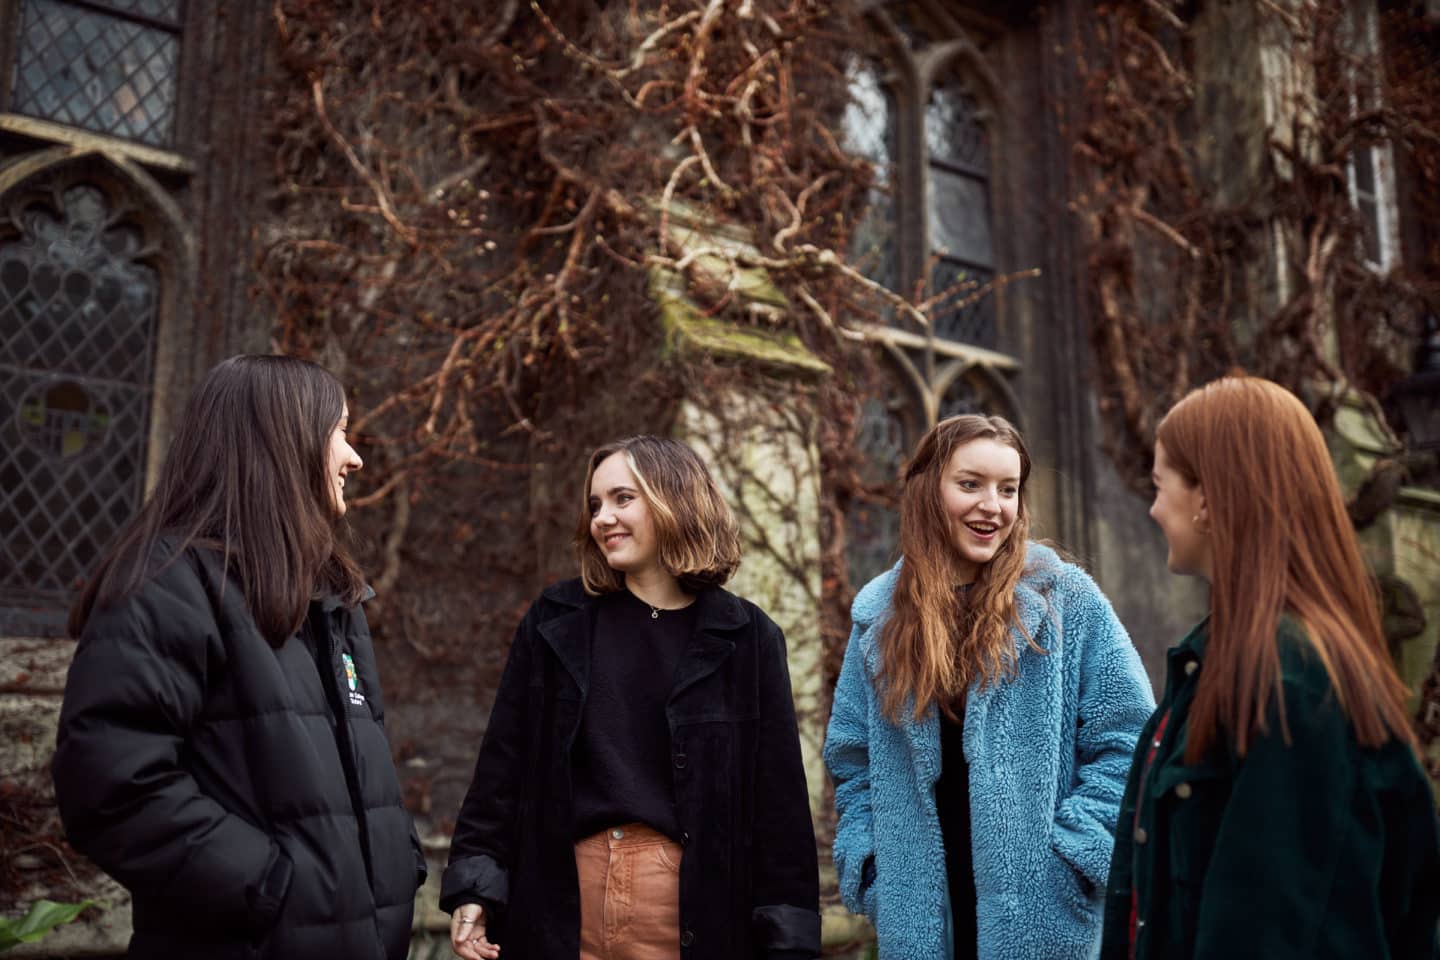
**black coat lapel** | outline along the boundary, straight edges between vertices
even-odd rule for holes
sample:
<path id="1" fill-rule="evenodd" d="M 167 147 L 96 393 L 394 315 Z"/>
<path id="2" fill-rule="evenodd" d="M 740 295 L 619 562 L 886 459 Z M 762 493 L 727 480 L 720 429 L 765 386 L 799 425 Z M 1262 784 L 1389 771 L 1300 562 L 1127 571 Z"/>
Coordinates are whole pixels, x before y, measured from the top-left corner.
<path id="1" fill-rule="evenodd" d="M 588 691 L 593 604 L 586 604 L 539 624 L 538 630 L 572 678 L 581 692 L 582 698 Z"/>
<path id="2" fill-rule="evenodd" d="M 737 598 L 720 588 L 709 588 L 700 593 L 696 601 L 700 606 L 695 633 L 683 654 L 677 667 L 674 686 L 669 699 L 672 703 L 684 691 L 717 670 L 733 652 L 736 646 L 735 638 L 748 622 L 743 606 Z"/>

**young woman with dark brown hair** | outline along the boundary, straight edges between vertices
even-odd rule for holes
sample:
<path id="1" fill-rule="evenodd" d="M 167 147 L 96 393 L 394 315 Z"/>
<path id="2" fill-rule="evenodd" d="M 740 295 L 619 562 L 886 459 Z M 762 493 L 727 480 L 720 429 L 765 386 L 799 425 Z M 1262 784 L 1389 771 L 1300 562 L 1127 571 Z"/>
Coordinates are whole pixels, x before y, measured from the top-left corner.
<path id="1" fill-rule="evenodd" d="M 70 842 L 130 890 L 133 902 L 132 958 L 301 960 L 321 956 L 399 960 L 407 956 L 415 891 L 425 875 L 424 859 L 404 805 L 384 726 L 384 712 L 371 640 L 360 603 L 372 594 L 339 540 L 346 476 L 363 465 L 346 437 L 348 412 L 342 384 L 316 364 L 285 356 L 238 356 L 211 369 L 188 403 L 151 496 L 99 563 L 72 612 L 71 628 L 79 640 L 66 684 L 53 769 L 57 802 Z"/>
<path id="2" fill-rule="evenodd" d="M 923 437 L 906 471 L 901 503 L 900 563 L 861 589 L 852 606 L 854 627 L 838 683 L 825 748 L 838 814 L 834 851 L 842 900 L 875 923 L 881 960 L 964 958 L 1062 960 L 1091 956 L 1099 945 L 1101 904 L 1128 755 L 1154 703 L 1140 659 L 1109 604 L 1087 574 L 1027 537 L 1029 456 L 1018 432 L 1002 418 L 966 415 L 943 420 Z"/>
<path id="3" fill-rule="evenodd" d="M 820 952 L 816 850 L 782 633 L 763 611 L 721 589 L 741 560 L 737 524 L 700 458 L 680 441 L 643 435 L 600 447 L 590 457 L 575 537 L 581 576 L 543 590 L 517 629 L 456 829 L 439 904 L 452 914 L 451 943 L 458 957 L 474 959 L 543 960 L 803 960 Z"/>
<path id="4" fill-rule="evenodd" d="M 1440 852 L 1433 794 L 1415 759 L 1416 742 L 1405 707 L 1406 690 L 1393 669 L 1381 631 L 1378 600 L 1352 528 L 1323 436 L 1301 401 L 1275 383 L 1252 377 L 1224 377 L 1192 392 L 1170 411 L 1157 429 L 1152 516 L 1166 535 L 1170 571 L 1203 578 L 1210 583 L 1210 614 L 1170 653 L 1165 694 L 1137 749 L 1122 810 L 1110 881 L 1103 956 L 1112 960 L 1416 958 L 1439 956 Z"/>

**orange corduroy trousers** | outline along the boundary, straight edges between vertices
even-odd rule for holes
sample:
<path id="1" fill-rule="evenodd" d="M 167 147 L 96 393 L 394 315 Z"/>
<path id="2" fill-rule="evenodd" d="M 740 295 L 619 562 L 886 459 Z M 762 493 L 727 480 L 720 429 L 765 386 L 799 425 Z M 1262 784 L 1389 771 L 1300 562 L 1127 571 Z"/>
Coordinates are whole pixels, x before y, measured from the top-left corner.
<path id="1" fill-rule="evenodd" d="M 575 845 L 581 905 L 580 960 L 678 960 L 680 953 L 679 910 L 679 866 L 683 849 L 679 844 L 644 824 L 632 823 L 610 829 L 586 838 Z"/>

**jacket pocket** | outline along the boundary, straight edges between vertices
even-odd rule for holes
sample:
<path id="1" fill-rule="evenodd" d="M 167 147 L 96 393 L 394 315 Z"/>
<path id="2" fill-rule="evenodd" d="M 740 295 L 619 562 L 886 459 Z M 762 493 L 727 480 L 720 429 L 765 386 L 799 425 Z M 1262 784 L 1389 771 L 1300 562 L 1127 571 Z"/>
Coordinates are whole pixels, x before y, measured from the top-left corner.
<path id="1" fill-rule="evenodd" d="M 1095 922 L 1101 906 L 1101 899 L 1095 887 L 1084 875 L 1061 851 L 1052 838 L 1050 845 L 1048 863 L 1051 889 L 1047 892 L 1053 900 L 1065 906 L 1087 927 Z"/>
<path id="2" fill-rule="evenodd" d="M 862 864 L 861 875 L 856 896 L 864 915 L 868 917 L 874 922 L 879 902 L 876 896 L 878 871 L 875 854 L 868 855 Z"/>
<path id="3" fill-rule="evenodd" d="M 262 946 L 276 926 L 292 885 L 294 870 L 293 861 L 277 841 L 272 840 L 272 846 L 265 870 L 259 882 L 247 892 L 249 911 L 249 941 L 252 954 L 258 956 Z"/>

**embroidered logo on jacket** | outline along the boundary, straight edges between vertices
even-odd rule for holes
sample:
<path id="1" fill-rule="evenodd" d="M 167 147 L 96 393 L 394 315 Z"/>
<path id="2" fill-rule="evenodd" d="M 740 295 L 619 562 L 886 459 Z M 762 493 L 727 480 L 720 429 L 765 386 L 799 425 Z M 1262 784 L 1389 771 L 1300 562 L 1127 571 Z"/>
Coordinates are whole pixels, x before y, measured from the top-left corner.
<path id="1" fill-rule="evenodd" d="M 359 692 L 359 686 L 358 677 L 353 658 L 349 653 L 342 653 L 341 656 L 349 689 L 349 700 L 352 705 L 364 705 L 365 701 L 364 695 Z"/>

